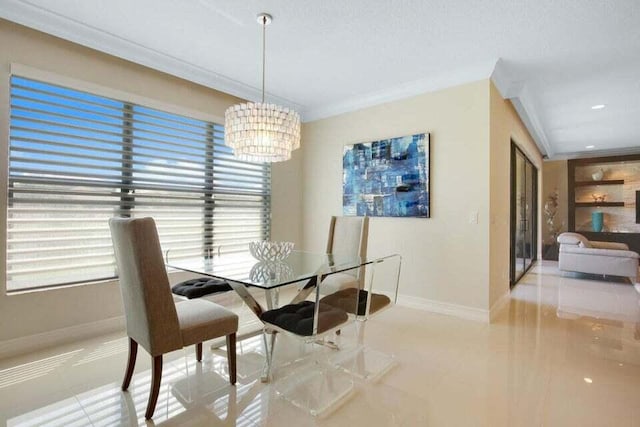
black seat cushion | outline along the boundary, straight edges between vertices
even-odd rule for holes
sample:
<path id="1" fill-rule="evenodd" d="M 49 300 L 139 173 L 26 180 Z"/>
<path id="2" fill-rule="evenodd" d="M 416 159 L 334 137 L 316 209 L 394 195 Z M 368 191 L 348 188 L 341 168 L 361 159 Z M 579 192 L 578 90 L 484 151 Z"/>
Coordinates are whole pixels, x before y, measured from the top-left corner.
<path id="1" fill-rule="evenodd" d="M 172 292 L 177 295 L 183 296 L 189 299 L 199 298 L 213 293 L 224 292 L 232 290 L 231 286 L 225 280 L 208 277 L 199 277 L 201 278 L 191 279 L 177 284 L 172 287 Z"/>
<path id="2" fill-rule="evenodd" d="M 368 295 L 367 291 L 354 288 L 347 288 L 326 296 L 321 299 L 321 302 L 341 309 L 349 313 L 355 314 L 356 300 L 357 297 L 357 315 L 364 316 L 366 312 L 366 307 Z M 372 293 L 372 297 L 370 307 L 370 314 L 374 313 L 390 304 L 391 302 L 390 298 L 385 295 Z"/>
<path id="3" fill-rule="evenodd" d="M 308 301 L 304 301 L 299 303 L 287 305 L 280 308 L 267 311 L 261 315 L 261 319 L 265 322 L 274 325 L 298 335 L 305 336 L 310 336 L 313 332 L 313 323 L 314 319 L 315 303 Z M 343 310 L 333 306 L 321 303 L 319 307 L 319 316 L 317 333 L 322 333 L 347 321 L 349 315 Z"/>

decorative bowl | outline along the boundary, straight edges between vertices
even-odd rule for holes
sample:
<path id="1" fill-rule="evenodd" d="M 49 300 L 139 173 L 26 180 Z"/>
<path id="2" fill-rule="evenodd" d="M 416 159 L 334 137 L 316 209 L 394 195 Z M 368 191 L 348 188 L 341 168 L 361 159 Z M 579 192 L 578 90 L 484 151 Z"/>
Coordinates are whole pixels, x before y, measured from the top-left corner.
<path id="1" fill-rule="evenodd" d="M 289 256 L 294 246 L 293 242 L 260 241 L 259 241 L 249 242 L 249 249 L 252 256 L 260 261 L 279 261 L 283 260 Z"/>

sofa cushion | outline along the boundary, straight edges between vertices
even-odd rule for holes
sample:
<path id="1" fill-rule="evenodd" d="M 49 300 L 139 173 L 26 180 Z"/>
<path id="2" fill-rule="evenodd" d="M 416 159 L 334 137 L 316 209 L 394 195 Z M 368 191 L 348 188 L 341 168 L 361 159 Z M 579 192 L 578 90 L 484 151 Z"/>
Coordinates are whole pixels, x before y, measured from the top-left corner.
<path id="1" fill-rule="evenodd" d="M 605 249 L 626 250 L 630 250 L 629 249 L 628 245 L 624 243 L 612 242 L 590 241 L 591 246 L 592 248 Z"/>
<path id="2" fill-rule="evenodd" d="M 621 258 L 625 258 L 638 259 L 640 256 L 639 254 L 633 251 L 612 249 L 588 248 L 582 248 L 575 246 L 561 246 L 560 253 L 581 255 L 588 256 L 608 257 Z"/>
<path id="3" fill-rule="evenodd" d="M 579 233 L 566 232 L 559 235 L 557 239 L 559 244 L 575 245 L 586 248 L 590 248 L 591 245 L 588 239 Z"/>

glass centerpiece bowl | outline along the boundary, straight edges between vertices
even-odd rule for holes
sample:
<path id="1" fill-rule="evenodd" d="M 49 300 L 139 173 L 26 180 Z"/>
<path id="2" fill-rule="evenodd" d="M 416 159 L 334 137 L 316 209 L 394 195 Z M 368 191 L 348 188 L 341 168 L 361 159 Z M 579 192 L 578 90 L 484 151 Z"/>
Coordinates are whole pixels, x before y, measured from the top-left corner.
<path id="1" fill-rule="evenodd" d="M 249 251 L 253 257 L 260 261 L 280 261 L 286 259 L 290 254 L 294 246 L 293 242 L 262 241 L 261 241 L 249 242 Z"/>

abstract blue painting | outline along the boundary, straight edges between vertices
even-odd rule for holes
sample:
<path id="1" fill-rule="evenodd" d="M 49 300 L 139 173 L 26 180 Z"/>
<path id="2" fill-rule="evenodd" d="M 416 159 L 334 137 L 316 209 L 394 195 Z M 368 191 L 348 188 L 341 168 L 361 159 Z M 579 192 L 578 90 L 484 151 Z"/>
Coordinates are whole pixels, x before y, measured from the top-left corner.
<path id="1" fill-rule="evenodd" d="M 343 214 L 351 216 L 417 217 L 430 218 L 429 174 L 430 148 L 429 133 L 418 134 L 345 146 L 343 154 Z"/>

